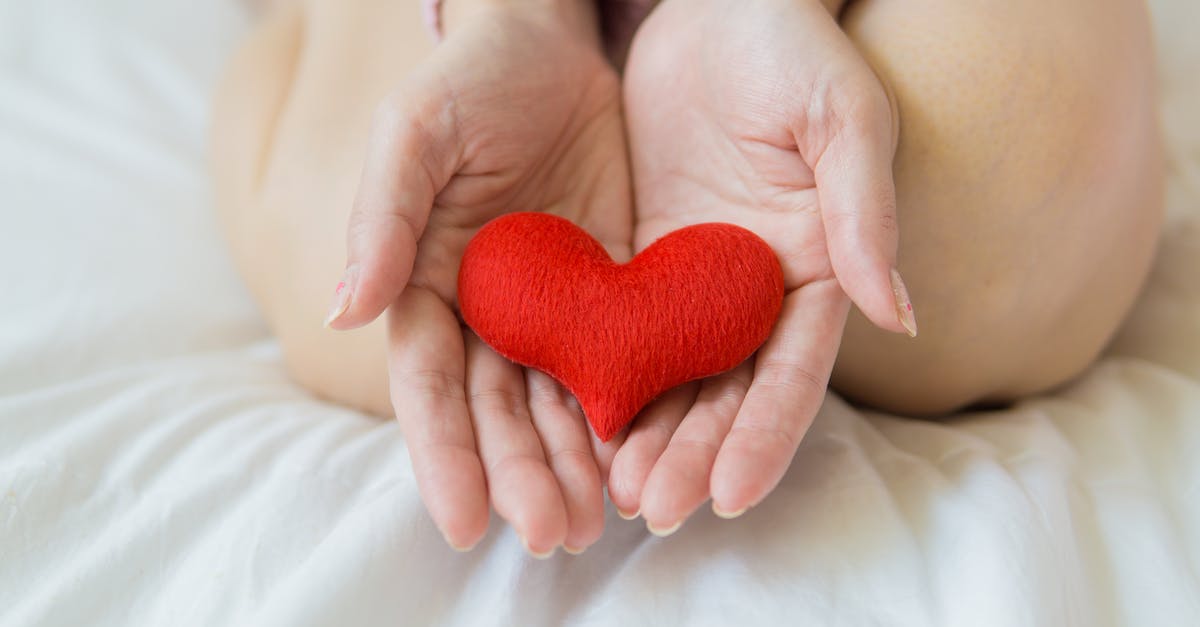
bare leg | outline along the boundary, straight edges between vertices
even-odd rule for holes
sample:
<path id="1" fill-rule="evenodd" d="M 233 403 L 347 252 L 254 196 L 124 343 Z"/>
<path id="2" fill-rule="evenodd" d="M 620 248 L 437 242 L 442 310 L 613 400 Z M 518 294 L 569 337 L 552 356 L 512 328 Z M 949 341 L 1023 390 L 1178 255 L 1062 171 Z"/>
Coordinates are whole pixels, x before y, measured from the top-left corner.
<path id="1" fill-rule="evenodd" d="M 215 113 L 213 149 L 221 215 L 237 261 L 285 353 L 286 364 L 294 378 L 323 397 L 383 415 L 393 414 L 388 399 L 384 331 L 382 321 L 353 332 L 332 332 L 320 327 L 344 261 L 346 226 L 360 172 L 372 115 L 379 102 L 428 52 L 432 44 L 420 21 L 419 2 L 373 2 L 361 0 L 311 0 L 279 5 L 238 52 L 218 96 Z"/>
<path id="2" fill-rule="evenodd" d="M 854 399 L 897 412 L 937 413 L 980 400 L 1004 400 L 1056 385 L 1075 375 L 1094 359 L 1134 299 L 1153 253 L 1161 211 L 1160 162 L 1148 27 L 1143 8 L 1130 0 L 988 1 L 965 4 L 930 0 L 858 0 L 847 12 L 842 23 L 897 95 L 902 131 L 896 166 L 902 236 L 901 266 L 918 308 L 922 335 L 914 341 L 875 331 L 857 315 L 847 330 L 834 379 L 835 388 Z M 240 266 L 282 345 L 292 375 L 323 397 L 389 415 L 383 332 L 379 324 L 348 334 L 323 331 L 319 325 L 344 259 L 344 234 L 372 113 L 377 103 L 430 49 L 414 2 L 312 0 L 277 12 L 257 31 L 238 56 L 219 96 L 215 121 L 214 152 L 222 215 Z"/>
<path id="3" fill-rule="evenodd" d="M 895 166 L 901 234 L 900 264 L 917 308 L 921 333 L 915 341 L 876 331 L 856 312 L 846 332 L 833 380 L 835 388 L 855 400 L 901 413 L 940 413 L 977 401 L 1004 401 L 1060 384 L 1081 372 L 1105 345 L 1137 295 L 1154 252 L 1162 212 L 1160 147 L 1156 116 L 1154 71 L 1147 15 L 1138 1 L 1112 0 L 942 2 L 932 0 L 859 0 L 844 15 L 843 26 L 894 91 L 900 113 L 901 138 Z"/>

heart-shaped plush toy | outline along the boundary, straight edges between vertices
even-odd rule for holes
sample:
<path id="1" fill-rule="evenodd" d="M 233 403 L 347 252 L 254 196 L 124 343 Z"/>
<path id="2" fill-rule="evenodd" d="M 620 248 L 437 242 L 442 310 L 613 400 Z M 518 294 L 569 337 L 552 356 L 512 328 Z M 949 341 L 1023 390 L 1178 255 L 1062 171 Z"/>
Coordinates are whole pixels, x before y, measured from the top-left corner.
<path id="1" fill-rule="evenodd" d="M 546 372 L 574 394 L 598 437 L 607 442 L 636 416 L 640 409 L 663 392 L 680 384 L 729 370 L 748 358 L 767 338 L 781 309 L 784 289 L 780 265 L 772 249 L 754 233 L 734 225 L 713 223 L 686 227 L 662 237 L 625 264 L 615 263 L 597 240 L 566 219 L 543 213 L 512 213 L 493 220 L 480 229 L 464 251 L 458 282 L 459 307 L 466 323 L 497 352 L 515 362 Z"/>

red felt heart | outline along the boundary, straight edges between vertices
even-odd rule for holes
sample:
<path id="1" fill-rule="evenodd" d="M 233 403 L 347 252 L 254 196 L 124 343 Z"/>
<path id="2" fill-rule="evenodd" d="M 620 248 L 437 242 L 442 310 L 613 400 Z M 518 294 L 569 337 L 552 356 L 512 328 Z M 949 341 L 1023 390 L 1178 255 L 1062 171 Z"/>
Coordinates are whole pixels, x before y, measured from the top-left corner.
<path id="1" fill-rule="evenodd" d="M 512 213 L 489 222 L 470 241 L 463 256 L 458 283 L 459 306 L 466 323 L 491 347 L 510 360 L 548 373 L 575 395 L 597 435 L 606 442 L 632 420 L 639 410 L 661 393 L 684 382 L 725 372 L 748 358 L 767 339 L 781 308 L 784 289 L 780 265 L 772 249 L 754 233 L 733 225 L 712 223 L 686 227 L 662 237 L 625 264 L 616 264 L 597 240 L 566 219 L 543 213 Z"/>

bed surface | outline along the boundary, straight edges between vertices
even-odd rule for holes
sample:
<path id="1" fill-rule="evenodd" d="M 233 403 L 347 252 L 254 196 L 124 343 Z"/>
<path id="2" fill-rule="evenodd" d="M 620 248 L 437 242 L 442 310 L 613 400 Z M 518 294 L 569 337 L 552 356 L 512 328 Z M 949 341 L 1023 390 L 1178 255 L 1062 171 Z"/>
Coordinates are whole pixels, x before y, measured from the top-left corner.
<path id="1" fill-rule="evenodd" d="M 1170 165 L 1169 212 L 1161 253 L 1143 298 L 1104 359 L 1069 388 L 1004 411 L 973 414 L 942 424 L 858 411 L 831 394 L 775 495 L 741 519 L 722 522 L 703 509 L 671 539 L 659 539 L 609 510 L 605 537 L 582 557 L 533 561 L 495 516 L 489 537 L 472 554 L 451 553 L 421 507 L 398 426 L 317 401 L 283 376 L 278 351 L 232 267 L 216 228 L 203 152 L 208 98 L 221 64 L 248 24 L 235 1 L 0 0 L 0 625 L 559 625 L 1200 625 L 1200 38 L 1200 5 L 1192 0 L 1154 0 Z"/>

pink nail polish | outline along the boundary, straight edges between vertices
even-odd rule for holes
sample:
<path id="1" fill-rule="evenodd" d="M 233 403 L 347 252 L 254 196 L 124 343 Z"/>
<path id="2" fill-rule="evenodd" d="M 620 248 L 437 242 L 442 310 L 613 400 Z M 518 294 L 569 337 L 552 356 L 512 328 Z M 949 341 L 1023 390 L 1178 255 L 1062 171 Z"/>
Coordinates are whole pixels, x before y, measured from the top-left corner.
<path id="1" fill-rule="evenodd" d="M 324 323 L 324 327 L 328 328 L 347 311 L 351 303 L 353 292 L 353 281 L 356 268 L 350 268 L 346 272 L 342 279 L 336 286 L 332 304 Z"/>
<path id="2" fill-rule="evenodd" d="M 907 289 L 897 270 L 893 268 L 890 273 L 892 290 L 894 295 L 895 305 L 898 320 L 912 338 L 917 336 L 917 325 L 913 308 Z"/>

